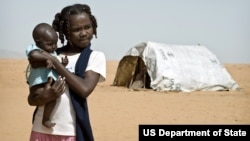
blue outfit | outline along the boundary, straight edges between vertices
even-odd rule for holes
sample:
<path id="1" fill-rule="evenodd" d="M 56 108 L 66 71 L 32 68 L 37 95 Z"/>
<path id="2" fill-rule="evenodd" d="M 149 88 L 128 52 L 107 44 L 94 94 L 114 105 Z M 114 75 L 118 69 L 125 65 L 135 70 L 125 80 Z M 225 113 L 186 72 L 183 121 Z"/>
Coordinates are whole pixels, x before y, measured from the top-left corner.
<path id="1" fill-rule="evenodd" d="M 55 80 L 57 80 L 58 76 L 58 75 L 53 69 L 49 69 L 45 67 L 37 68 L 32 68 L 31 66 L 29 67 L 30 69 L 26 71 L 27 74 L 29 70 L 29 75 L 27 76 L 27 80 L 29 84 L 30 88 L 31 87 L 35 85 L 45 83 L 47 82 L 49 77 L 51 77 Z M 36 45 L 32 44 L 30 45 L 26 48 L 26 53 L 27 57 L 29 57 L 29 53 L 34 50 L 43 50 L 39 48 Z M 54 56 L 56 56 L 57 55 L 55 51 L 54 53 L 51 54 Z"/>

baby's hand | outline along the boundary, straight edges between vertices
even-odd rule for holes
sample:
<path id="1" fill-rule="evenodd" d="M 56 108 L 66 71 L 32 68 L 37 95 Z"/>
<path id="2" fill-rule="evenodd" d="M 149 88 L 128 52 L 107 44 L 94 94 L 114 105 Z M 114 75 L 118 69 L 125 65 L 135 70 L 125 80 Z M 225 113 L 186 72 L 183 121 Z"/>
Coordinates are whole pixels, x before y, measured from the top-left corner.
<path id="1" fill-rule="evenodd" d="M 61 58 L 62 65 L 66 66 L 68 64 L 68 60 L 67 56 Z"/>

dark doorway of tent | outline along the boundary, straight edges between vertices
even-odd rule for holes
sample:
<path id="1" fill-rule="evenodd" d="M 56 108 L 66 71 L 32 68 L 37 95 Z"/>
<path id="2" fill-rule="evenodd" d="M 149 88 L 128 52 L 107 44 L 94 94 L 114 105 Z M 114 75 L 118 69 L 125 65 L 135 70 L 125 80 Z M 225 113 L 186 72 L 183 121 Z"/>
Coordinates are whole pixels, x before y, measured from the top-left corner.
<path id="1" fill-rule="evenodd" d="M 137 56 L 124 56 L 120 61 L 118 66 L 116 74 L 113 82 L 113 86 L 123 86 L 128 88 L 135 89 L 141 88 L 150 89 L 150 78 L 147 72 L 147 69 L 145 64 L 141 57 Z"/>

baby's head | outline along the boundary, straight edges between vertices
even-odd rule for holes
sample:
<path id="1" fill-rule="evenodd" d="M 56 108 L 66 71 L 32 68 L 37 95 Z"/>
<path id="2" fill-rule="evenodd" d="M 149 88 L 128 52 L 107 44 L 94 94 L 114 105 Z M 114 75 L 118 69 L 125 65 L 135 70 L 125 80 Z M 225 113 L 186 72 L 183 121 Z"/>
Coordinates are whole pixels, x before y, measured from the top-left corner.
<path id="1" fill-rule="evenodd" d="M 36 46 L 49 53 L 50 53 L 54 52 L 57 48 L 58 36 L 55 30 L 49 24 L 45 23 L 41 23 L 37 25 L 36 25 L 33 31 L 33 38 L 36 44 Z"/>

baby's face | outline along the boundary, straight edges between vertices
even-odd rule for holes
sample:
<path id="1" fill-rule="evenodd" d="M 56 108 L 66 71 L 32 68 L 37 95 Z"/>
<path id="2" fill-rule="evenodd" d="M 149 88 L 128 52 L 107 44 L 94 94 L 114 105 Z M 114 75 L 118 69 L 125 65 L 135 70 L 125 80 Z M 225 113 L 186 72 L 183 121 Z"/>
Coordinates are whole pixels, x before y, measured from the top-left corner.
<path id="1" fill-rule="evenodd" d="M 58 37 L 56 33 L 52 33 L 50 34 L 46 33 L 48 34 L 42 38 L 41 38 L 39 46 L 40 48 L 49 53 L 50 53 L 54 52 L 57 48 Z"/>

